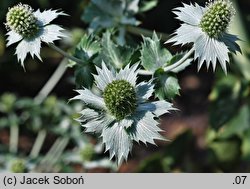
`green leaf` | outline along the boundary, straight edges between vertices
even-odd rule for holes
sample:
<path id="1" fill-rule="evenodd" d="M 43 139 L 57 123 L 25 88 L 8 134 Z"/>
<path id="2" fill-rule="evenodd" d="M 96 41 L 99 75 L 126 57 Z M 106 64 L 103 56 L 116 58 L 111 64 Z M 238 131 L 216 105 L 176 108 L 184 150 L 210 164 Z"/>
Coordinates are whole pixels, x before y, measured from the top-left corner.
<path id="1" fill-rule="evenodd" d="M 94 30 L 95 30 L 100 27 L 102 28 L 106 28 L 113 27 L 114 25 L 114 21 L 111 17 L 110 19 L 110 15 L 101 10 L 98 6 L 92 3 L 90 3 L 88 7 L 85 10 L 83 15 L 82 16 L 82 20 L 88 23 L 90 23 L 90 25 L 89 27 Z"/>
<path id="2" fill-rule="evenodd" d="M 218 129 L 234 117 L 238 110 L 240 106 L 241 86 L 242 88 L 240 81 L 234 76 L 229 74 L 227 77 L 223 77 L 220 81 L 217 82 L 211 94 L 210 93 L 210 98 L 212 101 L 211 103 L 209 113 L 210 111 L 210 122 L 211 126 L 215 129 Z"/>
<path id="3" fill-rule="evenodd" d="M 80 42 L 77 46 L 76 52 L 75 52 L 77 57 L 82 59 L 82 60 L 87 62 L 88 61 L 96 55 L 100 50 L 100 45 L 99 41 L 96 40 L 93 35 L 87 35 L 87 34 L 82 37 Z"/>
<path id="4" fill-rule="evenodd" d="M 125 2 L 121 0 L 92 0 L 85 10 L 83 15 L 82 16 L 82 20 L 88 23 L 90 23 L 90 28 L 94 30 L 105 28 L 118 27 L 121 25 L 135 25 L 139 22 L 134 18 L 134 14 L 138 12 L 138 0 L 129 0 L 129 2 Z"/>
<path id="5" fill-rule="evenodd" d="M 155 81 L 156 81 L 155 93 L 158 98 L 162 100 L 168 99 L 169 100 L 173 100 L 177 94 L 178 95 L 179 95 L 180 85 L 179 87 L 178 79 L 176 77 L 167 75 L 168 74 L 164 73 L 157 76 Z"/>
<path id="6" fill-rule="evenodd" d="M 146 70 L 152 71 L 154 72 L 160 68 L 163 68 L 166 64 L 168 62 L 172 59 L 172 57 L 171 53 L 167 50 L 163 48 L 161 48 L 160 41 L 155 32 L 154 33 L 152 39 L 147 37 L 143 37 L 143 42 L 141 52 L 141 62 L 143 66 Z"/>
<path id="7" fill-rule="evenodd" d="M 91 88 L 93 84 L 94 80 L 93 75 L 92 77 L 92 72 L 93 74 L 95 70 L 94 70 L 93 66 L 88 66 L 90 65 L 84 66 L 78 65 L 76 69 L 74 74 L 75 76 L 75 80 L 77 88 L 79 88 L 83 87 L 83 86 L 87 88 Z"/>
<path id="8" fill-rule="evenodd" d="M 246 105 L 244 105 L 240 110 L 233 118 L 233 119 L 222 127 L 220 129 L 218 135 L 219 138 L 228 138 L 232 136 L 238 134 L 236 135 L 242 136 L 244 133 L 245 132 L 250 129 L 250 111 L 248 106 Z"/>
<path id="9" fill-rule="evenodd" d="M 86 62 L 87 63 L 78 64 L 76 65 L 75 74 L 74 73 L 75 77 L 76 86 L 79 87 L 83 87 L 91 88 L 93 84 L 93 79 L 92 73 L 94 73 L 94 60 L 99 52 L 101 47 L 100 48 L 99 42 L 95 39 L 93 35 L 84 35 L 82 38 L 75 51 L 75 56 L 80 59 Z"/>
<path id="10" fill-rule="evenodd" d="M 213 142 L 210 146 L 210 147 L 214 152 L 219 162 L 227 163 L 231 163 L 235 161 L 239 155 L 240 153 L 240 142 L 236 140 L 230 140 L 226 141 L 219 141 Z"/>
<path id="11" fill-rule="evenodd" d="M 243 140 L 241 148 L 242 154 L 243 159 L 246 160 L 250 161 L 250 130 L 247 131 L 249 132 L 246 132 L 244 137 Z"/>
<path id="12" fill-rule="evenodd" d="M 113 66 L 118 69 L 119 69 L 130 63 L 130 60 L 134 52 L 131 48 L 124 46 L 120 46 L 114 43 L 111 39 L 111 34 L 108 30 L 103 36 L 102 41 L 102 49 L 100 57 L 104 62 L 109 64 Z"/>

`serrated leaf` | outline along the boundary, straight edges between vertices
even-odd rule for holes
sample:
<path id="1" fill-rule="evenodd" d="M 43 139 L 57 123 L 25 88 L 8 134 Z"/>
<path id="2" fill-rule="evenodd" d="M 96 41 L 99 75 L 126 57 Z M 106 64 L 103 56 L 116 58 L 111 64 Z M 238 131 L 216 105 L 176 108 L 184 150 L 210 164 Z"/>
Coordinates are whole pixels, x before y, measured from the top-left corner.
<path id="1" fill-rule="evenodd" d="M 83 18 L 81 19 L 87 23 L 90 23 L 90 25 L 89 27 L 94 30 L 95 30 L 100 27 L 105 28 L 113 27 L 114 26 L 114 22 L 112 18 L 109 17 L 111 16 L 107 14 L 99 8 L 99 7 L 92 3 L 90 3 L 88 7 L 87 6 L 84 12 L 84 13 L 81 18 Z"/>
<path id="2" fill-rule="evenodd" d="M 100 50 L 100 46 L 99 42 L 95 39 L 93 35 L 89 35 L 85 34 L 81 39 L 81 40 L 77 46 L 76 50 L 75 51 L 75 56 L 80 59 L 86 62 L 90 61 Z"/>
<path id="3" fill-rule="evenodd" d="M 177 94 L 178 96 L 179 94 L 179 90 L 181 89 L 179 85 L 178 80 L 176 77 L 167 75 L 167 74 L 164 73 L 159 75 L 156 78 L 156 82 L 155 93 L 158 98 L 162 100 L 168 99 L 169 100 L 173 100 Z"/>
<path id="4" fill-rule="evenodd" d="M 104 141 L 106 151 L 109 150 L 110 154 L 110 158 L 116 156 L 117 162 L 119 166 L 123 161 L 123 160 L 127 160 L 128 155 L 129 153 L 132 149 L 132 141 L 130 137 L 124 128 L 123 125 L 120 125 L 116 123 L 116 124 L 111 127 L 106 127 L 103 131 L 101 136 L 103 137 L 103 143 Z"/>
<path id="5" fill-rule="evenodd" d="M 75 80 L 77 88 L 83 87 L 83 86 L 87 88 L 91 88 L 93 84 L 94 80 L 94 79 L 92 75 L 93 71 L 94 73 L 94 68 L 90 66 L 77 66 L 77 67 L 74 74 L 75 76 Z"/>
<path id="6" fill-rule="evenodd" d="M 128 133 L 134 141 L 139 142 L 137 143 L 142 142 L 145 144 L 149 143 L 155 145 L 155 141 L 153 140 L 165 140 L 165 138 L 160 135 L 159 132 L 163 131 L 158 127 L 157 128 L 158 122 L 154 120 L 154 115 L 150 112 L 145 112 L 141 111 L 143 112 L 137 113 L 135 120 L 135 124 L 127 130 Z"/>
<path id="7" fill-rule="evenodd" d="M 110 64 L 116 68 L 119 69 L 123 67 L 129 63 L 131 58 L 133 54 L 133 50 L 131 48 L 124 46 L 120 46 L 114 43 L 111 39 L 111 34 L 110 32 L 106 32 L 103 36 L 102 41 L 102 48 L 101 55 L 100 55 L 102 60 L 107 63 Z"/>
<path id="8" fill-rule="evenodd" d="M 87 59 L 89 59 L 93 57 L 94 55 L 100 51 L 100 45 L 99 41 L 96 40 L 93 35 L 84 35 L 81 39 L 80 43 L 78 44 L 77 48 L 81 50 L 85 53 Z"/>
<path id="9" fill-rule="evenodd" d="M 126 2 L 122 0 L 92 0 L 88 6 L 85 10 L 83 15 L 82 16 L 83 21 L 90 23 L 90 28 L 94 30 L 100 29 L 103 28 L 107 28 L 116 27 L 122 24 L 136 25 L 137 24 L 137 20 L 133 17 L 136 12 L 138 12 L 137 3 L 138 5 L 138 0 L 134 0 L 129 2 Z"/>
<path id="10" fill-rule="evenodd" d="M 92 87 L 93 82 L 93 78 L 92 74 L 94 71 L 94 59 L 97 55 L 99 52 L 101 47 L 100 46 L 98 41 L 91 35 L 84 35 L 82 38 L 75 51 L 75 57 L 76 57 L 82 60 L 87 63 L 78 64 L 76 65 L 75 72 L 75 80 L 77 87 L 81 87 L 83 86 L 88 88 Z"/>
<path id="11" fill-rule="evenodd" d="M 143 42 L 141 52 L 141 62 L 144 68 L 147 70 L 154 72 L 159 69 L 165 66 L 166 64 L 166 63 L 170 61 L 172 57 L 171 53 L 167 50 L 163 48 L 161 48 L 160 41 L 155 32 L 154 33 L 152 39 L 147 37 L 143 37 Z"/>

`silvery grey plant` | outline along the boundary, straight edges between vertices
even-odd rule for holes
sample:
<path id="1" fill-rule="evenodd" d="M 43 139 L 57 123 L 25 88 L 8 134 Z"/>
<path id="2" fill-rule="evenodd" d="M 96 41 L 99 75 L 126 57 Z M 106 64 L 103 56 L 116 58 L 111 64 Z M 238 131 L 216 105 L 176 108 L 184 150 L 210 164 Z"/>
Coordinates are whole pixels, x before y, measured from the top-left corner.
<path id="1" fill-rule="evenodd" d="M 235 13 L 232 3 L 228 0 L 217 0 L 213 1 L 209 0 L 205 7 L 199 6 L 197 3 L 188 5 L 183 3 L 184 7 L 175 8 L 173 12 L 177 15 L 177 19 L 184 22 L 177 30 L 172 38 L 167 41 L 167 43 L 172 43 L 173 41 L 175 45 L 183 45 L 191 43 L 193 44 L 191 51 L 194 51 L 194 58 L 198 60 L 198 71 L 202 66 L 205 61 L 208 69 L 211 63 L 214 71 L 218 60 L 224 72 L 227 73 L 227 69 L 226 65 L 229 61 L 229 57 L 228 53 L 232 52 L 236 53 L 238 50 L 240 53 L 240 48 L 236 41 L 239 40 L 237 36 L 228 33 L 227 30 L 232 19 Z"/>
<path id="2" fill-rule="evenodd" d="M 101 69 L 97 67 L 96 68 L 98 74 L 94 76 L 97 88 L 101 90 L 101 95 L 99 96 L 85 88 L 81 90 L 76 90 L 79 94 L 71 100 L 82 100 L 86 107 L 80 112 L 81 116 L 78 121 L 82 123 L 82 126 L 86 128 L 85 132 L 91 132 L 100 133 L 104 144 L 111 158 L 115 156 L 119 165 L 125 160 L 127 160 L 129 153 L 132 149 L 133 141 L 147 143 L 155 144 L 154 139 L 166 140 L 158 133 L 162 131 L 158 126 L 157 128 L 158 122 L 154 119 L 174 109 L 171 103 L 163 100 L 151 102 L 147 100 L 153 95 L 154 89 L 154 85 L 150 82 L 142 82 L 138 84 L 136 83 L 138 71 L 138 64 L 130 66 L 128 65 L 117 73 L 109 70 L 103 61 Z"/>
<path id="3" fill-rule="evenodd" d="M 182 4 L 185 6 L 174 9 L 174 12 L 179 20 L 183 22 L 180 28 L 176 31 L 174 36 L 166 42 L 178 45 L 192 44 L 191 50 L 187 53 L 180 56 L 173 56 L 167 49 L 162 50 L 157 35 L 154 34 L 152 40 L 144 38 L 144 42 L 141 60 L 136 64 L 127 64 L 131 61 L 122 58 L 120 69 L 112 67 L 112 62 L 129 53 L 124 48 L 120 51 L 115 44 L 110 45 L 110 39 L 107 40 L 106 51 L 108 48 L 108 62 L 103 62 L 105 56 L 98 56 L 100 48 L 104 48 L 105 43 L 102 42 L 102 47 L 95 41 L 85 39 L 81 45 L 81 50 L 84 55 L 79 59 L 69 55 L 60 49 L 52 45 L 54 41 L 65 37 L 62 27 L 49 23 L 60 15 L 66 15 L 62 12 L 50 10 L 41 12 L 38 9 L 35 13 L 30 6 L 21 4 L 15 6 L 9 9 L 6 20 L 6 26 L 8 30 L 7 36 L 7 46 L 19 42 L 16 51 L 17 57 L 23 67 L 24 61 L 28 53 L 41 59 L 40 55 L 41 41 L 45 42 L 64 56 L 74 61 L 79 69 L 89 65 L 97 55 L 102 63 L 101 68 L 97 66 L 93 66 L 97 73 L 94 77 L 95 81 L 95 87 L 99 89 L 99 93 L 97 94 L 86 88 L 75 90 L 80 94 L 71 99 L 74 100 L 81 100 L 84 105 L 84 109 L 80 112 L 81 116 L 78 120 L 87 132 L 99 133 L 102 138 L 106 151 L 109 151 L 110 158 L 116 157 L 117 163 L 120 165 L 128 156 L 132 149 L 133 141 L 147 143 L 155 144 L 155 139 L 162 140 L 166 140 L 159 132 L 163 131 L 158 126 L 158 120 L 160 116 L 170 111 L 175 109 L 171 103 L 164 100 L 159 100 L 155 98 L 155 91 L 154 79 L 137 83 L 138 74 L 145 75 L 149 75 L 153 78 L 160 78 L 162 88 L 167 89 L 167 79 L 169 79 L 169 72 L 176 72 L 183 69 L 192 62 L 189 57 L 194 53 L 194 59 L 198 59 L 198 71 L 206 61 L 207 68 L 211 63 L 214 71 L 218 61 L 224 72 L 228 72 L 226 64 L 229 62 L 229 52 L 240 52 L 240 48 L 236 42 L 238 37 L 227 32 L 230 23 L 235 13 L 234 9 L 229 0 L 214 0 L 207 3 L 205 7 L 200 6 L 197 4 Z M 174 94 L 178 93 L 179 89 L 178 80 L 170 80 L 175 81 L 174 85 Z M 87 51 L 90 51 L 93 56 L 89 57 Z M 140 63 L 145 70 L 140 70 Z M 61 69 L 63 73 L 67 69 Z M 155 100 L 150 102 L 149 98 Z"/>
<path id="4" fill-rule="evenodd" d="M 66 37 L 64 33 L 61 32 L 65 29 L 59 26 L 54 24 L 50 24 L 54 19 L 61 15 L 66 15 L 65 13 L 54 10 L 46 10 L 42 12 L 38 9 L 35 13 L 34 10 L 28 5 L 21 3 L 17 5 L 10 8 L 7 14 L 6 18 L 6 22 L 5 24 L 8 31 L 7 36 L 7 42 L 8 40 L 7 47 L 15 43 L 19 42 L 16 48 L 16 54 L 18 59 L 24 68 L 24 60 L 29 52 L 33 58 L 35 56 L 41 60 L 40 53 L 41 46 L 41 42 L 52 43 L 56 40 L 63 38 L 61 37 Z"/>

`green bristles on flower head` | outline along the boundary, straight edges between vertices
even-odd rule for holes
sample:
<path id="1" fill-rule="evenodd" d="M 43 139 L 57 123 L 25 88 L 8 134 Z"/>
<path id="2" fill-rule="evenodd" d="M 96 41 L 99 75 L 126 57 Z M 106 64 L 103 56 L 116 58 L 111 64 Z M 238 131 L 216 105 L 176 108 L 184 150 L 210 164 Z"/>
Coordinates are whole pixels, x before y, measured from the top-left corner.
<path id="1" fill-rule="evenodd" d="M 121 120 L 123 119 L 134 112 L 136 108 L 136 94 L 135 89 L 128 81 L 122 80 L 116 80 L 108 84 L 104 90 L 104 95 L 103 93 L 105 103 L 109 111 L 117 120 Z"/>
<path id="2" fill-rule="evenodd" d="M 200 27 L 201 27 L 203 32 L 207 33 L 210 37 L 215 38 L 219 37 L 220 35 L 221 34 L 226 31 L 230 23 L 232 18 L 235 13 L 235 11 L 233 7 L 231 2 L 228 0 L 216 0 L 212 2 L 211 0 L 208 3 L 207 10 L 203 16 L 200 23 Z"/>
<path id="3" fill-rule="evenodd" d="M 9 10 L 6 17 L 6 25 L 7 29 L 9 29 L 13 30 L 20 35 L 25 38 L 31 38 L 35 36 L 39 31 L 39 28 L 37 20 L 33 13 L 33 9 L 28 5 L 24 4 L 19 4 L 15 6 L 9 9 Z"/>

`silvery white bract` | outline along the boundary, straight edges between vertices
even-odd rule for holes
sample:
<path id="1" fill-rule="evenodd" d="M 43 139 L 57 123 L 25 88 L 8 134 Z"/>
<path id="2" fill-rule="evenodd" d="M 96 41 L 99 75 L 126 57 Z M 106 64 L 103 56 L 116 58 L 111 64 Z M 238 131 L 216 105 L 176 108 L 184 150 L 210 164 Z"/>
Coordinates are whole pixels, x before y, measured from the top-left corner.
<path id="1" fill-rule="evenodd" d="M 174 42 L 174 45 L 184 45 L 189 43 L 193 43 L 194 57 L 196 59 L 198 59 L 198 71 L 206 60 L 207 69 L 212 63 L 213 70 L 215 70 L 217 61 L 218 60 L 224 72 L 227 73 L 226 63 L 229 62 L 229 57 L 228 53 L 232 52 L 236 53 L 236 50 L 240 52 L 240 48 L 236 41 L 239 40 L 237 36 L 227 33 L 227 29 L 235 12 L 231 3 L 227 0 L 217 0 L 213 1 L 209 1 L 205 7 L 200 7 L 197 3 L 188 5 L 183 3 L 184 7 L 175 8 L 173 12 L 177 15 L 177 19 L 185 23 L 180 26 L 175 33 L 175 36 L 168 40 L 167 43 Z"/>
<path id="2" fill-rule="evenodd" d="M 67 15 L 62 12 L 58 12 L 57 10 L 46 10 L 41 13 L 39 9 L 33 13 L 33 9 L 27 5 L 19 4 L 8 10 L 10 12 L 12 9 L 16 13 L 20 13 L 20 16 L 16 17 L 10 14 L 8 19 L 8 13 L 7 18 L 6 26 L 8 30 L 7 36 L 7 42 L 8 40 L 7 47 L 15 43 L 19 42 L 19 44 L 17 45 L 15 54 L 17 55 L 18 61 L 20 61 L 22 66 L 24 66 L 24 61 L 28 53 L 30 53 L 32 57 L 37 56 L 41 61 L 40 53 L 41 43 L 42 41 L 46 43 L 52 43 L 56 40 L 60 39 L 66 35 L 61 32 L 65 29 L 59 26 L 54 24 L 49 23 L 60 15 Z M 37 30 L 33 31 L 32 35 L 23 35 L 28 33 L 35 28 L 31 28 L 30 24 L 33 24 L 33 27 L 37 27 Z M 15 21 L 19 24 L 14 25 Z M 33 22 L 29 21 L 33 19 Z"/>
<path id="3" fill-rule="evenodd" d="M 119 165 L 125 160 L 127 160 L 128 155 L 132 148 L 132 141 L 155 144 L 154 139 L 166 140 L 158 133 L 162 131 L 158 126 L 158 122 L 154 119 L 164 114 L 169 112 L 169 110 L 174 110 L 171 103 L 163 101 L 148 102 L 149 97 L 151 97 L 154 90 L 154 85 L 150 82 L 143 82 L 136 84 L 138 71 L 137 70 L 138 64 L 133 65 L 130 67 L 128 65 L 117 73 L 109 70 L 103 62 L 102 65 L 102 69 L 96 67 L 98 75 L 94 75 L 96 85 L 100 90 L 102 95 L 98 96 L 86 88 L 76 91 L 80 94 L 72 99 L 77 99 L 82 100 L 85 105 L 85 109 L 80 112 L 81 116 L 78 121 L 81 122 L 82 126 L 86 128 L 86 132 L 91 132 L 100 133 L 104 143 L 106 151 L 109 151 L 111 159 L 115 156 Z M 135 94 L 135 102 L 133 99 L 133 94 Z M 114 107 L 110 106 L 111 103 Z"/>

